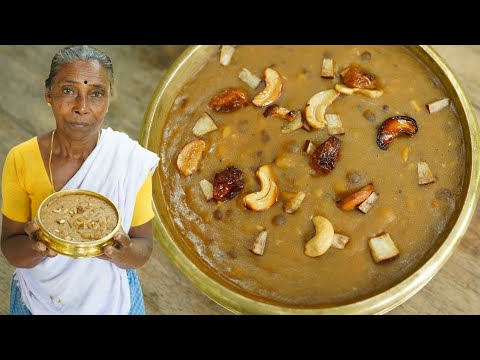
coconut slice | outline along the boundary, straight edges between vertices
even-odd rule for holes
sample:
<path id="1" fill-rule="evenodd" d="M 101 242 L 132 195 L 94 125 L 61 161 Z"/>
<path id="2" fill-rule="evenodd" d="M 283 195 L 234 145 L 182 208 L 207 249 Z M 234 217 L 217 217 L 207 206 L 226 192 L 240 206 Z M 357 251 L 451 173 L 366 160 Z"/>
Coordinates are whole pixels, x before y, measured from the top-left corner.
<path id="1" fill-rule="evenodd" d="M 372 192 L 368 198 L 357 207 L 357 209 L 366 214 L 370 209 L 376 201 L 378 199 L 378 195 L 374 192 Z"/>
<path id="2" fill-rule="evenodd" d="M 226 66 L 230 64 L 232 56 L 233 56 L 235 49 L 233 46 L 229 45 L 223 45 L 221 46 L 220 55 L 220 61 L 221 65 Z"/>
<path id="3" fill-rule="evenodd" d="M 426 105 L 426 106 L 429 112 L 430 113 L 434 113 L 439 111 L 443 109 L 449 105 L 450 104 L 450 100 L 449 98 L 445 98 L 429 104 Z"/>
<path id="4" fill-rule="evenodd" d="M 298 210 L 305 197 L 305 192 L 300 191 L 294 195 L 294 197 L 285 202 L 284 207 L 284 211 L 287 213 L 291 214 Z"/>
<path id="5" fill-rule="evenodd" d="M 215 122 L 208 113 L 205 112 L 199 119 L 194 126 L 192 130 L 194 135 L 197 136 L 201 136 L 210 132 L 218 129 L 218 127 Z"/>
<path id="6" fill-rule="evenodd" d="M 303 150 L 305 152 L 310 155 L 316 150 L 316 148 L 313 143 L 309 140 L 306 140 Z"/>
<path id="7" fill-rule="evenodd" d="M 258 255 L 262 255 L 264 254 L 267 237 L 267 231 L 262 231 L 257 237 L 254 241 L 251 250 L 254 253 Z"/>
<path id="8" fill-rule="evenodd" d="M 375 262 L 378 263 L 391 258 L 395 257 L 400 254 L 399 250 L 393 241 L 388 233 L 386 233 L 378 237 L 374 237 L 369 239 L 369 247 L 372 255 Z"/>
<path id="9" fill-rule="evenodd" d="M 243 67 L 238 76 L 240 80 L 241 80 L 247 84 L 247 85 L 253 89 L 255 89 L 261 81 L 261 79 L 257 76 L 252 73 L 247 69 Z"/>
<path id="10" fill-rule="evenodd" d="M 348 242 L 350 238 L 348 236 L 336 233 L 335 232 L 333 239 L 332 244 L 331 246 L 338 249 L 344 249 L 345 246 Z"/>
<path id="11" fill-rule="evenodd" d="M 203 179 L 202 179 L 199 184 L 206 199 L 207 202 L 213 198 L 213 184 L 208 181 L 209 180 Z"/>
<path id="12" fill-rule="evenodd" d="M 327 122 L 327 129 L 329 134 L 332 135 L 338 135 L 345 134 L 345 129 L 343 128 L 343 124 L 339 115 L 337 114 L 327 114 L 326 113 L 325 118 Z"/>
<path id="13" fill-rule="evenodd" d="M 321 77 L 324 78 L 329 79 L 333 79 L 334 77 L 334 73 L 333 60 L 329 58 L 324 58 L 323 60 L 321 73 Z"/>
<path id="14" fill-rule="evenodd" d="M 290 133 L 301 128 L 302 128 L 303 125 L 301 112 L 297 110 L 296 115 L 294 121 L 289 121 L 284 124 L 281 129 L 281 132 L 285 134 Z"/>
<path id="15" fill-rule="evenodd" d="M 427 163 L 425 162 L 418 162 L 418 168 L 417 166 L 418 174 L 418 184 L 420 185 L 424 185 L 432 183 L 434 183 L 436 180 L 431 171 Z"/>

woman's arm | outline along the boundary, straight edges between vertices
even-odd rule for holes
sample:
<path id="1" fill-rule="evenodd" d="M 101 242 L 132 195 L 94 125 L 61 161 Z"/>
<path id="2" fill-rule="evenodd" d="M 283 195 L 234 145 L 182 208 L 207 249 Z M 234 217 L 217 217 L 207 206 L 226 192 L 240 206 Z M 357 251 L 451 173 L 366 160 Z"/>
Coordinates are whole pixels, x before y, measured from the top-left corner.
<path id="1" fill-rule="evenodd" d="M 57 255 L 57 253 L 47 247 L 45 243 L 39 241 L 35 233 L 39 230 L 38 226 L 33 222 L 16 222 L 3 215 L 1 241 L 1 250 L 8 262 L 13 266 L 17 268 L 33 268 L 46 257 L 53 257 Z"/>
<path id="2" fill-rule="evenodd" d="M 152 219 L 146 223 L 138 226 L 131 227 L 128 236 L 125 232 L 121 231 L 115 235 L 116 244 L 112 246 L 106 246 L 104 249 L 104 255 L 99 258 L 111 261 L 121 268 L 126 269 L 138 268 L 144 265 L 151 256 L 153 248 Z"/>

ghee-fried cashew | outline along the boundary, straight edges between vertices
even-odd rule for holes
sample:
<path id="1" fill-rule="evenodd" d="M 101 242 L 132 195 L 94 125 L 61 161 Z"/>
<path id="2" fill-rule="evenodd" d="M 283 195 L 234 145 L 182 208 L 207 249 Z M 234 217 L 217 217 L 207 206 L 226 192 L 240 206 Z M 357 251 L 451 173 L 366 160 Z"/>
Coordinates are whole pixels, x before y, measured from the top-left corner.
<path id="1" fill-rule="evenodd" d="M 243 199 L 245 207 L 255 211 L 263 211 L 268 209 L 276 203 L 278 198 L 278 186 L 276 180 L 276 178 L 270 165 L 263 165 L 257 170 L 256 175 L 260 179 L 261 185 L 261 190 L 258 192 L 247 194 Z"/>
<path id="2" fill-rule="evenodd" d="M 321 216 L 316 216 L 312 219 L 316 230 L 316 235 L 305 244 L 305 255 L 312 257 L 316 257 L 322 255 L 329 249 L 332 244 L 334 236 L 334 230 L 331 222 L 327 219 Z"/>

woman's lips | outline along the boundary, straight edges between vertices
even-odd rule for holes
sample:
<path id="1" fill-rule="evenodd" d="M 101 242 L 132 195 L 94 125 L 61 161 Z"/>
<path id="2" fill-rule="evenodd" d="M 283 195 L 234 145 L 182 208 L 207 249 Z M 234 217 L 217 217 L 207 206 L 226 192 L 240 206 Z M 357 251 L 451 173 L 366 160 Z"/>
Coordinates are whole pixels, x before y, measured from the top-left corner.
<path id="1" fill-rule="evenodd" d="M 83 128 L 88 126 L 90 124 L 85 123 L 75 122 L 74 123 L 70 123 L 71 126 L 77 128 Z"/>

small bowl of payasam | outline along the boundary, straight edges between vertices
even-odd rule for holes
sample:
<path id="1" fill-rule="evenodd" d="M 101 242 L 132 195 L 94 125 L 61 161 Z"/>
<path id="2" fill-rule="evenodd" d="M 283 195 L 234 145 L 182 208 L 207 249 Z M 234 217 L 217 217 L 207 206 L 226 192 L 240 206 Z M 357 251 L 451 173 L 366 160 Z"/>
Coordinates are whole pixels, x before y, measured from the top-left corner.
<path id="1" fill-rule="evenodd" d="M 160 155 L 160 169 L 154 175 L 153 196 L 155 215 L 155 235 L 178 268 L 206 295 L 232 312 L 246 314 L 379 314 L 387 312 L 411 297 L 428 282 L 449 258 L 469 225 L 478 198 L 479 178 L 479 137 L 475 116 L 462 88 L 449 68 L 430 46 L 336 46 L 229 45 L 223 46 L 191 46 L 176 60 L 155 91 L 144 119 L 139 143 Z"/>
<path id="2" fill-rule="evenodd" d="M 105 246 L 114 244 L 113 236 L 118 232 L 121 226 L 121 217 L 117 206 L 108 198 L 94 191 L 78 189 L 73 189 L 56 192 L 47 197 L 40 205 L 35 221 L 40 229 L 37 233 L 38 237 L 52 249 L 61 254 L 76 258 L 86 258 L 101 255 Z"/>

